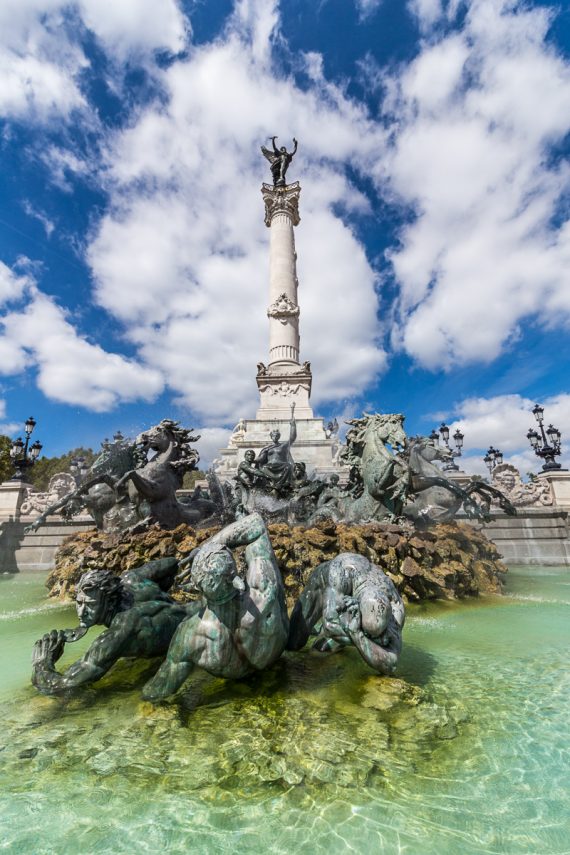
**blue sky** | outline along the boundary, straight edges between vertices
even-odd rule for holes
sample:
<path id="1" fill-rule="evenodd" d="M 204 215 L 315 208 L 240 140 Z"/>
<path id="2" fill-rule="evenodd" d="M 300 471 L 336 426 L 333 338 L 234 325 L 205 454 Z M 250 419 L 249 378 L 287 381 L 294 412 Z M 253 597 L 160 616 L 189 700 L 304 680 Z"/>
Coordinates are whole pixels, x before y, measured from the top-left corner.
<path id="1" fill-rule="evenodd" d="M 270 176 L 258 147 L 272 133 L 288 144 L 297 136 L 300 148 L 287 177 L 301 181 L 301 223 L 296 232 L 300 286 L 302 357 L 313 363 L 313 409 L 327 419 L 373 410 L 406 412 L 408 432 L 429 432 L 441 417 L 464 428 L 468 470 L 481 470 L 481 454 L 491 442 L 524 471 L 537 467 L 525 444 L 534 400 L 544 403 L 548 419 L 570 436 L 569 354 L 570 278 L 569 168 L 570 133 L 570 12 L 566 4 L 441 0 L 258 0 L 183 2 L 165 0 L 3 0 L 0 10 L 0 136 L 2 149 L 0 231 L 0 419 L 10 435 L 33 413 L 46 454 L 57 454 L 79 444 L 95 446 L 118 428 L 130 436 L 168 415 L 202 431 L 201 453 L 207 461 L 240 417 L 253 417 L 257 404 L 255 365 L 267 357 L 268 242 L 259 187 Z"/>

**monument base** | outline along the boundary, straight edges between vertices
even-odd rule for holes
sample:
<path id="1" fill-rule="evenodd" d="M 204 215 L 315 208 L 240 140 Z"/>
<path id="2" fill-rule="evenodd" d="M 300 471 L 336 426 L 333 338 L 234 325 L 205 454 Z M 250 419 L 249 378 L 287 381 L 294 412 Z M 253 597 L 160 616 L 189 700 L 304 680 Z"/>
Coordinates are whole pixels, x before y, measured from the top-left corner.
<path id="1" fill-rule="evenodd" d="M 309 418 L 305 419 L 296 417 L 297 438 L 291 449 L 294 462 L 305 462 L 308 474 L 327 476 L 333 473 L 339 474 L 342 481 L 345 472 L 348 479 L 348 467 L 342 465 L 338 458 L 340 447 L 338 436 L 327 432 L 322 418 Z M 223 478 L 232 478 L 237 473 L 237 469 L 248 449 L 252 449 L 257 454 L 264 447 L 271 443 L 270 434 L 272 430 L 279 430 L 283 441 L 288 440 L 290 428 L 288 417 L 280 419 L 263 419 L 241 420 L 236 427 L 227 448 L 220 450 L 218 459 L 213 463 L 217 475 Z"/>
<path id="2" fill-rule="evenodd" d="M 19 519 L 21 505 L 25 500 L 28 490 L 32 489 L 32 485 L 21 481 L 7 481 L 0 484 L 0 521 L 5 520 L 15 520 Z"/>
<path id="3" fill-rule="evenodd" d="M 519 508 L 516 517 L 510 517 L 499 511 L 494 512 L 490 522 L 482 525 L 477 521 L 469 520 L 458 514 L 458 518 L 479 529 L 493 542 L 507 565 L 570 566 L 570 540 L 568 524 L 568 514 L 559 508 Z"/>
<path id="4" fill-rule="evenodd" d="M 570 472 L 563 470 L 550 470 L 550 471 L 538 473 L 538 477 L 541 481 L 546 480 L 550 486 L 554 505 L 559 508 L 570 511 Z"/>

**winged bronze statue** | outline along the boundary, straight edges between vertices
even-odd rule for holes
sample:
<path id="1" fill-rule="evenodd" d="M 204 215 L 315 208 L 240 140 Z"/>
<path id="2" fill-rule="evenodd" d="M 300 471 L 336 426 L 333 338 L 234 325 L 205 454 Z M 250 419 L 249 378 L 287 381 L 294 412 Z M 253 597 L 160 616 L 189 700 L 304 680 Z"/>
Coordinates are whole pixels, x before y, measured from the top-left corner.
<path id="1" fill-rule="evenodd" d="M 261 151 L 270 164 L 274 187 L 283 187 L 286 185 L 285 176 L 288 168 L 297 150 L 298 145 L 297 140 L 293 138 L 294 147 L 292 152 L 288 152 L 285 146 L 277 148 L 275 142 L 278 137 L 274 136 L 269 138 L 272 144 L 272 150 L 261 145 Z"/>

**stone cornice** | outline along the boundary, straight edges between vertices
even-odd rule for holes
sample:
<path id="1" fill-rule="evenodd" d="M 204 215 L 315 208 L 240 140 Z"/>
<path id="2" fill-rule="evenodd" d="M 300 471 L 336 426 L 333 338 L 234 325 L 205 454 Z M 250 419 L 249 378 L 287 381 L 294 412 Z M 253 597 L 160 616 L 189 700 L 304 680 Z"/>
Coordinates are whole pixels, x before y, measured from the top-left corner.
<path id="1" fill-rule="evenodd" d="M 277 187 L 264 183 L 261 189 L 262 194 L 265 205 L 265 222 L 266 226 L 270 227 L 274 216 L 281 213 L 287 215 L 291 220 L 294 226 L 298 225 L 300 221 L 298 206 L 301 188 L 299 182 L 294 183 L 283 187 Z"/>

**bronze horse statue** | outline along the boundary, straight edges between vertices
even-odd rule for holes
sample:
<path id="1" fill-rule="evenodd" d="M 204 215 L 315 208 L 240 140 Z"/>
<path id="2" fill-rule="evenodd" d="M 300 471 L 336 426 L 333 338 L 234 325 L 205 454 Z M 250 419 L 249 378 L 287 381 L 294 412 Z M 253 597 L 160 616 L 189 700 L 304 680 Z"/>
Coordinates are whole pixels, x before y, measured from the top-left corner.
<path id="1" fill-rule="evenodd" d="M 144 465 L 128 470 L 114 485 L 118 495 L 127 495 L 137 511 L 139 526 L 157 523 L 164 528 L 174 528 L 182 523 L 194 524 L 202 518 L 203 509 L 193 509 L 182 504 L 176 497 L 176 491 L 181 488 L 184 474 L 196 468 L 199 458 L 198 451 L 190 447 L 190 443 L 196 442 L 200 437 L 192 435 L 192 431 L 180 427 L 179 422 L 164 418 L 159 424 L 140 434 L 135 441 L 136 446 L 146 459 Z"/>
<path id="2" fill-rule="evenodd" d="M 501 508 L 509 515 L 515 515 L 516 511 L 514 507 L 501 491 L 477 479 L 473 479 L 463 487 L 445 476 L 434 461 L 446 461 L 452 459 L 451 453 L 447 448 L 437 445 L 428 437 L 419 436 L 409 439 L 403 457 L 406 462 L 408 479 L 407 492 L 408 498 L 403 510 L 403 514 L 417 523 L 430 523 L 447 521 L 453 519 L 462 507 L 468 517 L 485 521 L 490 519 L 489 511 L 492 498 L 497 499 Z M 480 500 L 475 502 L 474 496 Z"/>
<path id="3" fill-rule="evenodd" d="M 351 426 L 346 437 L 346 446 L 340 456 L 343 462 L 357 469 L 361 480 L 362 492 L 357 498 L 347 498 L 343 503 L 345 520 L 352 522 L 397 518 L 401 515 L 406 496 L 407 484 L 406 474 L 394 452 L 403 448 L 406 442 L 406 435 L 403 427 L 404 416 L 400 414 L 365 414 L 362 418 L 348 420 Z"/>
<path id="4" fill-rule="evenodd" d="M 107 515 L 117 503 L 115 488 L 116 481 L 127 472 L 141 462 L 135 445 L 124 440 L 112 443 L 105 443 L 99 456 L 95 459 L 82 483 L 74 490 L 69 492 L 51 505 L 27 527 L 26 531 L 36 531 L 52 514 L 60 513 L 66 520 L 70 520 L 84 509 L 92 516 L 98 529 L 107 529 Z"/>

